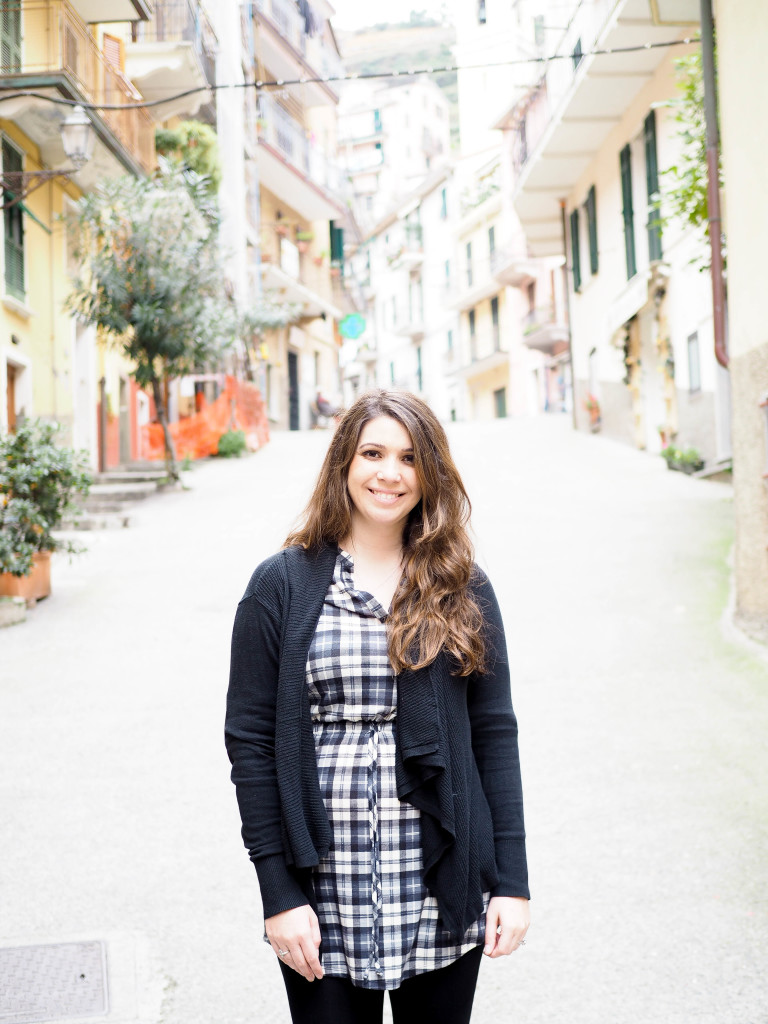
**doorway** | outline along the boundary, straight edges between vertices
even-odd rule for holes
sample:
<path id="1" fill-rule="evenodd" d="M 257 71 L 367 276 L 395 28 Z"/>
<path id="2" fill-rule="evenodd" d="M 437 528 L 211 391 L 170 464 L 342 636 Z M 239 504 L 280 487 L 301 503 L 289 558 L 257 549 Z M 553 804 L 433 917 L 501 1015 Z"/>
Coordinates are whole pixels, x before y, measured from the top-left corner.
<path id="1" fill-rule="evenodd" d="M 6 385 L 7 407 L 7 418 L 8 432 L 11 433 L 15 432 L 17 420 L 16 419 L 16 378 L 17 372 L 16 367 L 12 364 L 6 363 Z"/>
<path id="2" fill-rule="evenodd" d="M 298 355 L 294 352 L 288 350 L 288 388 L 289 410 L 289 429 L 293 431 L 299 430 L 300 426 L 299 419 L 299 389 L 298 366 Z"/>
<path id="3" fill-rule="evenodd" d="M 127 380 L 121 376 L 119 384 L 119 453 L 120 465 L 126 466 L 131 460 L 130 413 L 130 407 L 129 403 L 130 391 Z"/>

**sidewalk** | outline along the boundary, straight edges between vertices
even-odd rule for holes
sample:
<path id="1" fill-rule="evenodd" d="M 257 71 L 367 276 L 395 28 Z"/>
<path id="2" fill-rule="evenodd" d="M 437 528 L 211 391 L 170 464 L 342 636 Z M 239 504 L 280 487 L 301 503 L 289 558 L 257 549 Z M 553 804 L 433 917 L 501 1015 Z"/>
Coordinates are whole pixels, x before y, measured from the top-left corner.
<path id="1" fill-rule="evenodd" d="M 728 590 L 731 509 L 729 487 L 668 473 L 661 461 L 600 438 L 573 435 L 561 419 L 454 425 L 450 436 L 472 500 L 479 559 L 489 570 L 504 610 L 521 732 L 534 921 L 526 947 L 506 962 L 484 964 L 474 1018 L 479 1024 L 765 1024 L 768 1020 L 768 868 L 765 855 L 768 826 L 768 660 L 720 627 Z M 0 632 L 0 947 L 104 938 L 112 998 L 112 1024 L 277 1024 L 288 1020 L 273 954 L 263 943 L 255 873 L 240 842 L 237 811 L 221 737 L 229 637 L 235 606 L 256 563 L 277 548 L 308 495 L 328 436 L 313 432 L 278 436 L 259 454 L 240 461 L 204 463 L 190 474 L 191 493 L 174 493 L 142 502 L 130 530 L 88 535 L 88 555 L 54 562 L 53 597 L 39 604 L 26 623 Z"/>

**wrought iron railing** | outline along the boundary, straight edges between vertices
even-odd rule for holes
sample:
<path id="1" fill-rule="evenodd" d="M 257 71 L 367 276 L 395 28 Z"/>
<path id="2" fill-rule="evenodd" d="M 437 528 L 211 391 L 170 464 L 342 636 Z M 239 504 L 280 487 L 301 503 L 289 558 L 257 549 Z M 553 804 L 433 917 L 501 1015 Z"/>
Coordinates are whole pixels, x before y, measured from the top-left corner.
<path id="1" fill-rule="evenodd" d="M 86 24 L 67 0 L 3 0 L 0 4 L 0 13 L 20 12 L 24 43 L 21 61 L 17 62 L 11 53 L 11 48 L 2 47 L 1 75 L 17 75 L 49 73 L 64 73 L 85 99 L 98 105 L 123 105 L 135 103 L 141 99 L 121 69 L 109 62 L 97 45 Z M 100 110 L 103 120 L 122 144 L 148 172 L 155 166 L 154 123 L 145 109 Z M 11 60 L 11 67 L 4 66 L 5 60 Z"/>

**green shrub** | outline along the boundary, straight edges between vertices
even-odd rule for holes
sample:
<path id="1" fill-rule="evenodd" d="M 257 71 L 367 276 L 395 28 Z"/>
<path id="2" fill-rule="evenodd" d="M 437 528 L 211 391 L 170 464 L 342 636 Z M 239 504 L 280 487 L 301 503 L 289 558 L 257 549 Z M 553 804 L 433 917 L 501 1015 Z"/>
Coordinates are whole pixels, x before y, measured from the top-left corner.
<path id="1" fill-rule="evenodd" d="M 217 454 L 222 457 L 239 457 L 246 449 L 246 439 L 243 430 L 235 430 L 229 431 L 222 435 L 219 440 Z"/>

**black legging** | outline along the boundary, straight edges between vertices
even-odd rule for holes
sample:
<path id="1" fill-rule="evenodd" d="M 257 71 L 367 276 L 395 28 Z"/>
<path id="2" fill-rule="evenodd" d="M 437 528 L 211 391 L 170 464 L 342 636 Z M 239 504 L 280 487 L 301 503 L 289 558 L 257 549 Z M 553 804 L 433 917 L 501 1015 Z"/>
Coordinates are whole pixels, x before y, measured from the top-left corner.
<path id="1" fill-rule="evenodd" d="M 404 981 L 399 988 L 389 992 L 394 1024 L 421 1024 L 430 1020 L 444 1024 L 469 1024 L 483 946 L 478 946 L 446 967 L 416 975 Z M 384 991 L 355 987 L 348 979 L 328 977 L 310 982 L 280 961 L 286 987 L 293 1024 L 382 1024 Z"/>

